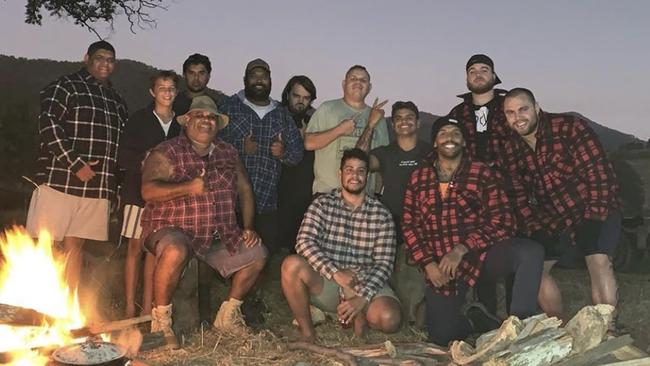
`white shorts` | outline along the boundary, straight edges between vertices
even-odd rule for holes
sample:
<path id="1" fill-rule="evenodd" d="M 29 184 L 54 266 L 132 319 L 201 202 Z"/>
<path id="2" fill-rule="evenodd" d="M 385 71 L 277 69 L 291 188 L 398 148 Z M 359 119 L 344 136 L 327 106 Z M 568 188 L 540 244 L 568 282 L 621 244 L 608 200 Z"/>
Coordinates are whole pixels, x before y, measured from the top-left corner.
<path id="1" fill-rule="evenodd" d="M 27 217 L 26 228 L 31 237 L 38 238 L 41 230 L 48 230 L 54 241 L 62 241 L 64 237 L 74 237 L 99 241 L 108 241 L 108 227 L 110 207 L 109 199 L 89 198 L 80 197 L 64 193 L 43 184 L 36 188 L 33 192 Z"/>
<path id="2" fill-rule="evenodd" d="M 122 228 L 121 235 L 127 238 L 140 239 L 142 234 L 141 219 L 143 208 L 136 205 L 126 204 L 124 208 L 123 223 Z"/>

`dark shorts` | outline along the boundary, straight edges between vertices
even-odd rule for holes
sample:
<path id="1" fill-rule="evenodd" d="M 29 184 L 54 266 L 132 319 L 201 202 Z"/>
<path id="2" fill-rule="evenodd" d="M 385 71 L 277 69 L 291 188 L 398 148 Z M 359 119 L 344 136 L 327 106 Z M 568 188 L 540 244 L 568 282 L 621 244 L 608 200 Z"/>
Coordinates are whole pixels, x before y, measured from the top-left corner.
<path id="1" fill-rule="evenodd" d="M 195 254 L 197 258 L 205 262 L 220 273 L 223 278 L 227 278 L 256 261 L 268 257 L 268 252 L 266 248 L 262 243 L 253 247 L 247 247 L 241 244 L 234 254 L 229 253 L 224 244 L 218 244 L 212 248 L 205 256 L 200 256 Z M 166 245 L 170 242 L 182 243 L 192 250 L 192 245 L 190 236 L 183 230 L 177 227 L 166 227 L 149 234 L 144 244 L 146 250 L 158 257 Z"/>
<path id="2" fill-rule="evenodd" d="M 540 241 L 544 246 L 546 254 L 545 261 L 556 260 L 564 264 L 570 264 L 570 262 L 579 258 L 595 254 L 605 254 L 613 257 L 620 238 L 622 218 L 620 212 L 612 212 L 600 226 L 600 232 L 596 241 L 588 244 L 574 245 L 569 234 L 563 233 L 549 240 Z"/>

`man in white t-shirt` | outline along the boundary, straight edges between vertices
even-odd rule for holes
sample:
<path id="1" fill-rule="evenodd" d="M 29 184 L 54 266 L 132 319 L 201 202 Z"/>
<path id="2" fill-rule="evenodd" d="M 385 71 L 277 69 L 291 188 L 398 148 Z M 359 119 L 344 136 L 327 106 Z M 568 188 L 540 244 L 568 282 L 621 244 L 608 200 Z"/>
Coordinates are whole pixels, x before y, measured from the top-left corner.
<path id="1" fill-rule="evenodd" d="M 339 187 L 338 168 L 344 150 L 356 147 L 357 140 L 361 137 L 368 122 L 371 108 L 364 102 L 371 89 L 370 76 L 365 67 L 360 65 L 354 65 L 346 73 L 342 83 L 343 93 L 343 98 L 324 102 L 314 113 L 306 130 L 305 137 L 305 150 L 315 150 L 314 176 L 313 193 L 326 193 Z M 381 117 L 370 138 L 370 149 L 389 144 L 386 121 Z M 375 183 L 371 175 L 366 188 L 369 193 L 374 193 Z"/>

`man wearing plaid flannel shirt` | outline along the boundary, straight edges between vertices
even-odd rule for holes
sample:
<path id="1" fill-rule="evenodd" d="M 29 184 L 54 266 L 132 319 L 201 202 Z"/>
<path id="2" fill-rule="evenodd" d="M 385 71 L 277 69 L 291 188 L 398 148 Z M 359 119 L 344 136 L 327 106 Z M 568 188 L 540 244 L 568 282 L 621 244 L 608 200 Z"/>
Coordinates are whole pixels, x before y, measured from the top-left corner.
<path id="1" fill-rule="evenodd" d="M 61 243 L 67 256 L 66 279 L 72 288 L 76 287 L 81 269 L 82 249 L 86 239 L 108 241 L 108 224 L 111 200 L 115 198 L 116 188 L 115 173 L 119 138 L 127 117 L 127 109 L 124 101 L 109 81 L 115 65 L 115 51 L 112 45 L 104 40 L 90 44 L 84 59 L 84 67 L 76 73 L 61 77 L 40 92 L 41 108 L 39 124 L 40 150 L 38 160 L 38 169 L 35 180 L 39 185 L 32 195 L 26 226 L 31 236 L 38 237 L 40 230 L 47 229 L 56 243 Z"/>
<path id="2" fill-rule="evenodd" d="M 279 224 L 277 211 L 278 199 L 278 188 L 282 165 L 297 165 L 303 157 L 303 140 L 289 111 L 277 101 L 270 98 L 271 86 L 271 74 L 269 64 L 261 59 L 254 59 L 246 65 L 244 77 L 244 89 L 223 101 L 219 108 L 230 117 L 230 124 L 219 134 L 223 140 L 232 144 L 238 151 L 249 175 L 255 196 L 256 210 L 255 227 L 269 251 L 273 254 L 278 248 Z"/>
<path id="3" fill-rule="evenodd" d="M 493 278 L 514 275 L 513 295 L 510 308 L 512 314 L 522 318 L 535 314 L 537 309 L 537 296 L 543 264 L 543 251 L 541 245 L 526 239 L 513 238 L 515 227 L 514 217 L 505 191 L 500 187 L 501 181 L 497 173 L 483 163 L 474 162 L 464 157 L 465 141 L 461 125 L 455 120 L 443 117 L 435 122 L 432 131 L 432 142 L 436 153 L 431 155 L 429 161 L 413 172 L 405 192 L 402 224 L 405 240 L 413 260 L 423 268 L 428 287 L 426 293 L 427 325 L 430 341 L 445 347 L 449 341 L 466 338 L 472 324 L 476 328 L 461 311 L 468 287 L 475 285 L 479 275 Z"/>
<path id="4" fill-rule="evenodd" d="M 546 113 L 541 110 L 530 90 L 516 87 L 507 94 L 504 103 L 504 110 L 509 125 L 517 134 L 506 142 L 506 165 L 510 186 L 516 199 L 518 225 L 521 231 L 544 245 L 547 253 L 539 296 L 540 307 L 550 315 L 561 317 L 563 312 L 560 292 L 549 271 L 558 260 L 574 251 L 584 255 L 591 279 L 592 300 L 594 304 L 604 303 L 617 306 L 617 285 L 610 256 L 615 250 L 621 227 L 619 189 L 616 176 L 603 148 L 595 134 L 582 119 L 570 115 Z"/>
<path id="5" fill-rule="evenodd" d="M 344 151 L 339 172 L 341 187 L 316 198 L 307 210 L 297 238 L 296 249 L 297 255 L 288 256 L 282 264 L 281 274 L 283 291 L 300 329 L 304 341 L 312 342 L 316 339 L 309 303 L 325 311 L 337 313 L 339 321 L 345 325 L 354 323 L 355 334 L 363 337 L 367 323 L 373 328 L 385 332 L 397 331 L 401 320 L 399 300 L 387 283 L 393 268 L 396 250 L 395 228 L 391 214 L 379 201 L 367 195 L 365 190 L 368 176 L 369 158 L 362 150 L 357 148 Z"/>

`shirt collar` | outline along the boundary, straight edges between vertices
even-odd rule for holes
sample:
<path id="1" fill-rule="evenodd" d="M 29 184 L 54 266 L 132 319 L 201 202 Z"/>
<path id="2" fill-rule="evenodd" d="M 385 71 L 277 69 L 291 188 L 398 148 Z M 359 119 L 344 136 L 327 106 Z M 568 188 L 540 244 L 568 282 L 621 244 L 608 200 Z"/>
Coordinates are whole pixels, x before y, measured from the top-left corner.
<path id="1" fill-rule="evenodd" d="M 81 76 L 86 82 L 96 84 L 102 86 L 106 85 L 110 88 L 114 87 L 113 86 L 111 81 L 107 80 L 105 84 L 101 82 L 94 77 L 89 73 L 85 67 L 82 67 L 79 73 Z"/>

